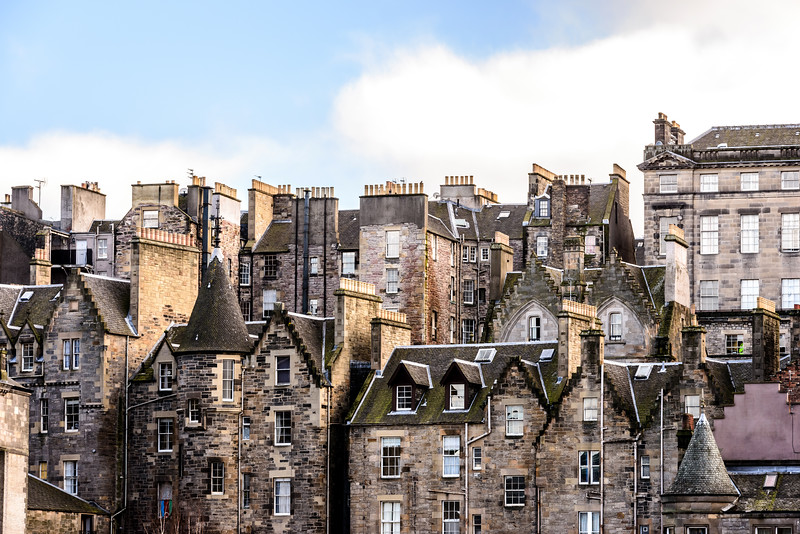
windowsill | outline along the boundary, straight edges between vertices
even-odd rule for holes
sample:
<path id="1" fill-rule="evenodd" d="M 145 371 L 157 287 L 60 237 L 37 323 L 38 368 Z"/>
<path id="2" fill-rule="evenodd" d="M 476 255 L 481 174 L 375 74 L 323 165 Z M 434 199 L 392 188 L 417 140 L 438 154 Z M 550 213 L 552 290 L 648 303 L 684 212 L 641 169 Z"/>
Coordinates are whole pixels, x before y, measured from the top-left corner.
<path id="1" fill-rule="evenodd" d="M 626 341 L 622 340 L 609 340 L 609 341 L 605 343 L 611 345 L 611 344 L 616 345 L 625 345 L 626 343 Z"/>
<path id="2" fill-rule="evenodd" d="M 395 410 L 390 412 L 386 415 L 416 415 L 416 410 Z"/>
<path id="3" fill-rule="evenodd" d="M 504 507 L 507 508 L 523 508 L 524 506 L 524 504 L 505 504 Z"/>
<path id="4" fill-rule="evenodd" d="M 524 434 L 505 434 L 505 437 L 508 438 L 519 438 L 524 437 Z"/>
<path id="5" fill-rule="evenodd" d="M 382 476 L 379 478 L 384 479 L 398 479 L 402 477 L 399 475 L 395 475 L 397 476 Z"/>
<path id="6" fill-rule="evenodd" d="M 460 474 L 456 474 L 458 475 L 442 475 L 442 478 L 455 479 L 456 479 L 460 478 Z"/>
<path id="7" fill-rule="evenodd" d="M 276 443 L 275 446 L 278 447 L 291 447 L 291 443 Z"/>
<path id="8" fill-rule="evenodd" d="M 160 450 L 159 449 L 158 454 L 163 455 L 172 455 L 174 451 L 172 450 Z"/>
<path id="9" fill-rule="evenodd" d="M 291 383 L 281 383 L 279 384 L 275 384 L 274 387 L 283 389 L 286 388 L 291 387 Z"/>

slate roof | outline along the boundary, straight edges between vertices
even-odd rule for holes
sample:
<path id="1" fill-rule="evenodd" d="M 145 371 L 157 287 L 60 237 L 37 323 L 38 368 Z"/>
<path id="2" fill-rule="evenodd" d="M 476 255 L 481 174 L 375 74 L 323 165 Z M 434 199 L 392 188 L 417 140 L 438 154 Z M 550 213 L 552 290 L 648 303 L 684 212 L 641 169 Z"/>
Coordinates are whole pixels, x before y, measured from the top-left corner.
<path id="1" fill-rule="evenodd" d="M 338 216 L 339 244 L 340 250 L 359 250 L 360 228 L 360 217 L 359 210 L 340 210 Z"/>
<path id="2" fill-rule="evenodd" d="M 729 476 L 711 429 L 710 424 L 703 413 L 701 414 L 677 474 L 666 494 L 679 495 L 723 495 L 738 496 L 739 492 Z"/>
<path id="3" fill-rule="evenodd" d="M 451 239 L 455 239 L 455 234 L 452 228 L 452 223 L 448 207 L 448 202 L 442 201 L 429 201 L 428 206 L 428 231 L 441 236 Z"/>
<path id="4" fill-rule="evenodd" d="M 89 233 L 111 233 L 113 229 L 119 225 L 119 221 L 115 220 L 94 220 L 90 226 Z"/>
<path id="5" fill-rule="evenodd" d="M 479 236 L 483 240 L 490 240 L 494 238 L 495 232 L 501 232 L 509 236 L 510 239 L 522 239 L 524 236 L 524 222 L 528 213 L 527 205 L 517 204 L 501 204 L 497 205 L 485 205 L 480 212 L 476 214 Z M 500 217 L 500 213 L 508 212 L 508 216 Z"/>
<path id="6" fill-rule="evenodd" d="M 4 314 L 4 320 L 6 321 L 10 320 L 12 311 L 14 310 L 14 306 L 17 298 L 20 293 L 20 288 L 23 286 L 11 285 L 0 285 L 0 313 Z"/>
<path id="7" fill-rule="evenodd" d="M 287 252 L 293 236 L 293 225 L 291 221 L 273 220 L 267 229 L 261 237 L 254 248 L 252 253 L 272 253 Z"/>
<path id="8" fill-rule="evenodd" d="M 40 479 L 34 475 L 28 474 L 27 505 L 28 510 L 50 511 L 80 514 L 108 515 L 108 512 L 97 506 L 76 496 L 70 494 L 58 487 Z"/>
<path id="9" fill-rule="evenodd" d="M 777 473 L 776 485 L 773 489 L 764 488 L 766 473 L 747 474 L 732 472 L 728 474 L 742 494 L 731 512 L 797 512 L 800 508 L 800 473 L 795 472 L 789 473 Z"/>
<path id="10" fill-rule="evenodd" d="M 43 326 L 47 324 L 50 320 L 58 303 L 58 299 L 54 299 L 62 289 L 62 285 L 49 285 L 45 286 L 19 286 L 19 291 L 16 300 L 16 304 L 13 309 L 13 315 L 8 315 L 6 318 L 10 326 L 19 327 L 23 326 L 29 319 L 33 324 Z M 33 293 L 27 301 L 20 301 L 20 297 L 30 290 Z"/>
<path id="11" fill-rule="evenodd" d="M 754 377 L 752 359 L 748 358 L 732 358 L 728 359 L 706 358 L 706 368 L 712 380 L 712 385 L 720 401 L 724 404 L 734 404 L 734 395 L 744 393 L 744 385 L 745 383 L 754 381 Z"/>
<path id="12" fill-rule="evenodd" d="M 617 189 L 616 184 L 612 182 L 609 183 L 595 184 L 590 185 L 589 202 L 588 211 L 587 215 L 589 224 L 602 224 L 603 220 L 610 218 L 611 210 Z M 569 186 L 566 191 L 569 191 Z"/>
<path id="13" fill-rule="evenodd" d="M 253 345 L 235 294 L 220 253 L 216 250 L 203 278 L 194 307 L 187 325 L 179 339 L 180 346 L 174 352 L 179 353 L 249 353 Z"/>
<path id="14" fill-rule="evenodd" d="M 351 418 L 351 424 L 405 425 L 480 422 L 484 416 L 483 405 L 499 379 L 510 365 L 518 364 L 527 370 L 533 387 L 546 391 L 551 402 L 558 399 L 567 380 L 557 381 L 557 359 L 554 354 L 552 361 L 538 363 L 544 349 L 558 350 L 556 341 L 536 343 L 513 343 L 396 347 L 382 373 L 374 373 L 371 379 L 366 382 L 354 404 L 354 412 Z M 441 379 L 456 359 L 472 363 L 481 348 L 495 348 L 496 352 L 491 362 L 481 363 L 481 369 L 486 387 L 479 389 L 466 411 L 445 411 L 446 389 L 441 383 Z M 408 361 L 428 366 L 433 387 L 424 390 L 423 397 L 416 411 L 400 413 L 393 412 L 393 392 L 388 383 L 402 364 L 411 372 L 426 373 L 413 379 L 418 383 L 428 383 L 427 369 L 419 365 L 410 365 Z"/>
<path id="15" fill-rule="evenodd" d="M 655 362 L 618 362 L 607 360 L 604 367 L 609 385 L 613 390 L 612 398 L 625 413 L 631 422 L 633 428 L 645 428 L 657 416 L 659 404 L 659 395 L 661 390 L 669 391 L 672 385 L 680 379 L 682 371 L 682 364 L 670 362 L 661 363 Z M 650 375 L 644 379 L 634 378 L 641 364 L 651 366 Z"/>
<path id="16" fill-rule="evenodd" d="M 294 313 L 288 313 L 288 319 L 294 326 L 297 334 L 304 344 L 306 349 L 314 361 L 318 369 L 324 369 L 323 356 L 323 338 L 324 340 L 325 356 L 330 355 L 334 349 L 334 330 L 335 322 L 333 318 L 320 318 Z"/>
<path id="17" fill-rule="evenodd" d="M 800 124 L 783 124 L 781 125 L 756 125 L 734 126 L 714 126 L 690 142 L 694 149 L 714 148 L 725 142 L 728 147 L 749 147 L 772 146 L 800 145 Z"/>
<path id="18" fill-rule="evenodd" d="M 137 335 L 127 320 L 130 307 L 130 281 L 83 273 L 81 276 L 84 284 L 94 304 L 107 332 L 120 335 Z"/>

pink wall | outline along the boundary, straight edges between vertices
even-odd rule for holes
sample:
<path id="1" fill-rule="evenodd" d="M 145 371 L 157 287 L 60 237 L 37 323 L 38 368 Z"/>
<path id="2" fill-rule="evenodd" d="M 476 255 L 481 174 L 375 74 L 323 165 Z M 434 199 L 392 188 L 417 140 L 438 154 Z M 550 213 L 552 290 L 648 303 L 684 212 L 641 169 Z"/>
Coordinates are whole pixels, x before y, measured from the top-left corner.
<path id="1" fill-rule="evenodd" d="M 724 407 L 724 419 L 714 420 L 714 435 L 724 460 L 800 460 L 800 405 L 794 405 L 792 409 L 795 415 L 791 415 L 786 393 L 780 393 L 778 383 L 745 384 L 745 394 L 734 396 L 735 406 Z"/>

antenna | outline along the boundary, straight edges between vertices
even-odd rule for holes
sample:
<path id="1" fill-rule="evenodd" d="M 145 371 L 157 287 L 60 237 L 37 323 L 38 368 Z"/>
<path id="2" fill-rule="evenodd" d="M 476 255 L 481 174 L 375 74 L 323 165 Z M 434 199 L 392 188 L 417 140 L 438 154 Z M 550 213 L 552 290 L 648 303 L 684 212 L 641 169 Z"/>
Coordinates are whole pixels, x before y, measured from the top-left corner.
<path id="1" fill-rule="evenodd" d="M 191 180 L 194 176 L 194 170 L 188 167 L 187 172 L 190 179 Z"/>
<path id="2" fill-rule="evenodd" d="M 37 183 L 38 195 L 38 204 L 41 208 L 41 191 L 42 185 L 47 185 L 47 181 L 46 176 L 45 178 L 39 179 L 35 179 L 33 180 Z"/>

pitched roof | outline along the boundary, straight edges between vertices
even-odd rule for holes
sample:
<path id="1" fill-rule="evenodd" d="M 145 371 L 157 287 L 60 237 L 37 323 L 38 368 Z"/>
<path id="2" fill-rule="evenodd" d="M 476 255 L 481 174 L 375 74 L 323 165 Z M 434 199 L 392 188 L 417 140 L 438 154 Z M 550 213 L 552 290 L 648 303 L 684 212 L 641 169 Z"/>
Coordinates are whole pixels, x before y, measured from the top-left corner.
<path id="1" fill-rule="evenodd" d="M 90 226 L 89 233 L 110 233 L 114 227 L 119 225 L 119 220 L 94 220 Z"/>
<path id="2" fill-rule="evenodd" d="M 274 220 L 272 222 L 257 243 L 253 250 L 254 253 L 270 253 L 287 252 L 292 239 L 293 227 L 292 221 Z"/>
<path id="3" fill-rule="evenodd" d="M 46 286 L 21 286 L 18 293 L 15 306 L 13 310 L 13 315 L 6 318 L 10 326 L 20 327 L 26 323 L 29 319 L 33 324 L 42 326 L 47 324 L 50 320 L 58 303 L 56 297 L 62 289 L 62 285 L 48 285 Z M 27 297 L 23 300 L 23 296 Z"/>
<path id="4" fill-rule="evenodd" d="M 676 476 L 666 493 L 676 495 L 723 495 L 738 496 L 739 492 L 729 476 L 720 452 L 717 446 L 709 423 L 703 413 L 698 420 L 692 437 Z"/>
<path id="5" fill-rule="evenodd" d="M 220 255 L 216 252 L 203 278 L 194 307 L 187 325 L 180 338 L 180 346 L 175 349 L 175 353 L 250 353 L 253 344 L 246 326 L 235 294 Z"/>
<path id="6" fill-rule="evenodd" d="M 130 308 L 130 281 L 82 273 L 81 277 L 90 297 L 95 305 L 99 316 L 104 325 L 107 332 L 120 335 L 137 335 L 128 319 Z"/>
<path id="7" fill-rule="evenodd" d="M 479 236 L 483 240 L 489 240 L 494 238 L 495 232 L 500 232 L 505 234 L 511 239 L 522 239 L 524 235 L 524 229 L 523 224 L 526 218 L 528 211 L 527 205 L 521 204 L 500 204 L 498 205 L 486 205 L 476 214 Z"/>
<path id="8" fill-rule="evenodd" d="M 108 513 L 98 506 L 76 496 L 68 493 L 62 489 L 54 485 L 40 479 L 34 475 L 28 474 L 28 483 L 27 494 L 28 498 L 27 505 L 28 510 L 53 511 L 58 512 L 90 514 L 99 515 L 108 515 Z"/>
<path id="9" fill-rule="evenodd" d="M 359 210 L 340 210 L 338 214 L 339 244 L 340 249 L 355 250 L 359 250 L 360 229 Z"/>
<path id="10" fill-rule="evenodd" d="M 773 146 L 800 145 L 800 124 L 782 124 L 778 125 L 755 125 L 733 126 L 714 126 L 690 142 L 694 149 L 714 148 L 724 143 L 729 147 L 748 147 Z"/>
<path id="11" fill-rule="evenodd" d="M 662 389 L 667 390 L 680 379 L 682 371 L 682 364 L 670 362 L 661 363 L 655 362 L 619 362 L 607 360 L 604 367 L 609 385 L 612 390 L 612 397 L 619 407 L 629 418 L 634 428 L 644 428 L 656 417 L 659 404 L 659 396 Z M 640 366 L 651 366 L 650 371 L 646 378 L 635 378 Z"/>
<path id="12" fill-rule="evenodd" d="M 296 332 L 318 369 L 322 370 L 326 367 L 323 362 L 323 348 L 325 356 L 329 355 L 334 349 L 334 324 L 335 322 L 333 318 L 320 318 L 294 313 L 287 314 L 289 320 L 294 325 Z"/>
<path id="13" fill-rule="evenodd" d="M 730 473 L 731 478 L 741 493 L 741 496 L 732 512 L 797 512 L 800 508 L 800 474 L 795 469 L 791 472 L 781 472 L 780 466 L 772 466 L 765 469 L 760 469 L 755 473 L 740 473 L 735 471 Z M 774 488 L 765 488 L 765 478 L 768 473 L 777 475 Z"/>

